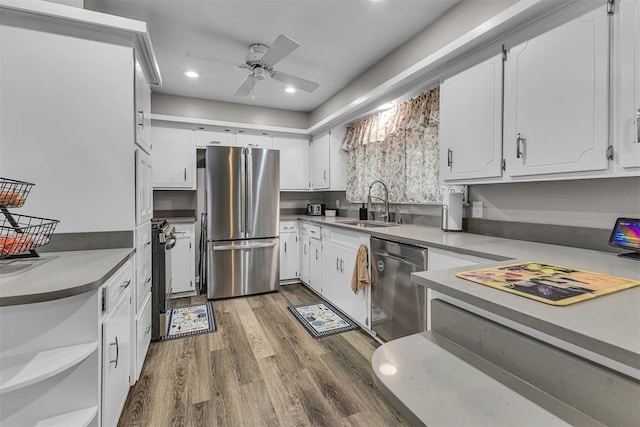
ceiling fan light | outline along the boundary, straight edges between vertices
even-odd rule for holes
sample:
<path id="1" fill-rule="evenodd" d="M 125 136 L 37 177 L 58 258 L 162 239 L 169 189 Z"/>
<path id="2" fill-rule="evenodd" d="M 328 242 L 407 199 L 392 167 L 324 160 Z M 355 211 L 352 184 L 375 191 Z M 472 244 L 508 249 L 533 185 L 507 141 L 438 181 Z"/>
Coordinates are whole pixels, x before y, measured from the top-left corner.
<path id="1" fill-rule="evenodd" d="M 200 74 L 195 71 L 189 70 L 190 71 L 185 71 L 184 75 L 185 74 L 187 77 L 194 78 L 198 78 Z"/>
<path id="2" fill-rule="evenodd" d="M 291 93 L 291 94 L 296 92 L 296 89 L 294 87 L 288 86 L 290 87 L 286 87 L 285 90 L 287 93 Z"/>

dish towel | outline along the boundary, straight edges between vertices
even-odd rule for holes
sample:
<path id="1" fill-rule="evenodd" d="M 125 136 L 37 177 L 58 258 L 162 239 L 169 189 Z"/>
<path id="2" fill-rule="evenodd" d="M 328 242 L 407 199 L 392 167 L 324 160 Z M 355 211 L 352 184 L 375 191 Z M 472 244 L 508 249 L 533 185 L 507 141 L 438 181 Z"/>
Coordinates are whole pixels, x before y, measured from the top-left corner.
<path id="1" fill-rule="evenodd" d="M 368 269 L 368 256 L 367 245 L 361 244 L 358 249 L 353 271 L 351 283 L 351 288 L 354 293 L 357 294 L 369 284 Z"/>

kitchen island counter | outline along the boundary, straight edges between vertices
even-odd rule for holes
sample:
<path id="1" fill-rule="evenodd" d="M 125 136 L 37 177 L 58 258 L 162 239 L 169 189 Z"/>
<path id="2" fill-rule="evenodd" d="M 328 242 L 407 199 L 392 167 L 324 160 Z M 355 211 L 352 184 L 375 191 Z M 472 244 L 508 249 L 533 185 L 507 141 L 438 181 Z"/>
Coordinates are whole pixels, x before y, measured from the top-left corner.
<path id="1" fill-rule="evenodd" d="M 0 261 L 0 306 L 7 306 L 48 301 L 77 295 L 97 289 L 123 265 L 131 258 L 136 250 L 132 248 L 62 252 L 54 252 L 43 254 L 38 258 L 7 260 Z"/>

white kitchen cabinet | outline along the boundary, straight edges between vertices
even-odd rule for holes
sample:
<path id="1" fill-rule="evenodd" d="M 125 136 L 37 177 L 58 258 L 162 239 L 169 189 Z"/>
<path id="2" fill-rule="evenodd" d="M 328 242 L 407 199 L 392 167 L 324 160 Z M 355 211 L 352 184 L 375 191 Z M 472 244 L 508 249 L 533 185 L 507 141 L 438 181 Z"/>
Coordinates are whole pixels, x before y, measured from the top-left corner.
<path id="1" fill-rule="evenodd" d="M 300 280 L 305 284 L 309 285 L 310 279 L 310 264 L 311 260 L 310 237 L 307 230 L 303 229 L 301 231 L 300 246 L 299 251 L 300 249 Z"/>
<path id="2" fill-rule="evenodd" d="M 149 291 L 135 320 L 135 341 L 136 343 L 134 351 L 135 357 L 134 361 L 135 367 L 134 371 L 135 377 L 133 383 L 138 380 L 140 375 L 151 340 L 151 294 Z"/>
<path id="3" fill-rule="evenodd" d="M 146 151 L 147 153 L 151 153 L 151 121 L 150 117 L 151 111 L 151 93 L 150 86 L 147 80 L 142 67 L 140 64 L 136 54 L 135 69 L 135 96 L 136 144 Z"/>
<path id="4" fill-rule="evenodd" d="M 427 254 L 428 260 L 428 271 L 438 270 L 468 266 L 472 266 L 484 263 L 491 262 L 491 260 L 464 254 L 433 248 L 428 248 Z"/>
<path id="5" fill-rule="evenodd" d="M 254 148 L 263 148 L 268 149 L 272 148 L 272 140 L 271 136 L 265 135 L 257 135 L 249 134 L 242 132 L 238 132 L 236 135 L 236 146 Z"/>
<path id="6" fill-rule="evenodd" d="M 205 148 L 210 145 L 217 146 L 235 146 L 235 136 L 233 132 L 216 131 L 212 131 L 204 129 L 195 129 L 195 143 L 197 148 Z"/>
<path id="7" fill-rule="evenodd" d="M 309 280 L 308 284 L 318 293 L 322 293 L 322 243 L 320 239 L 310 236 L 309 243 L 309 256 L 310 260 L 309 267 Z"/>
<path id="8" fill-rule="evenodd" d="M 102 324 L 102 358 L 102 426 L 116 426 L 127 397 L 130 383 L 129 361 L 132 349 L 131 324 L 130 312 L 131 308 L 130 288 L 127 288 L 112 308 L 107 318 Z"/>
<path id="9" fill-rule="evenodd" d="M 308 162 L 309 156 L 309 141 L 305 138 L 295 138 L 273 137 L 272 144 L 273 148 L 280 151 L 280 190 L 283 191 L 291 190 L 296 191 L 305 190 L 309 190 L 310 181 L 309 178 L 309 166 Z"/>
<path id="10" fill-rule="evenodd" d="M 617 163 L 628 172 L 628 168 L 640 168 L 640 3 L 636 0 L 624 0 L 617 2 L 618 8 L 615 16 L 614 53 L 614 89 L 614 119 L 613 136 L 618 148 Z"/>
<path id="11" fill-rule="evenodd" d="M 330 180 L 329 191 L 346 191 L 347 164 L 348 158 L 348 153 L 341 148 L 345 138 L 347 130 L 346 126 L 339 126 L 330 130 L 330 159 L 329 161 L 330 165 L 329 182 Z"/>
<path id="12" fill-rule="evenodd" d="M 330 171 L 330 137 L 329 132 L 318 137 L 314 137 L 310 146 L 309 161 L 310 168 L 311 188 L 314 190 L 329 189 L 330 183 L 330 179 L 329 175 Z"/>
<path id="13" fill-rule="evenodd" d="M 440 159 L 440 173 L 444 182 L 469 179 L 500 177 L 502 173 L 501 165 L 502 155 L 502 85 L 503 73 L 502 55 L 497 55 L 444 81 L 440 87 L 440 125 L 439 129 Z"/>
<path id="14" fill-rule="evenodd" d="M 195 223 L 173 223 L 175 230 L 176 245 L 171 250 L 171 274 L 172 278 L 171 291 L 174 295 L 195 291 Z"/>
<path id="15" fill-rule="evenodd" d="M 280 281 L 295 280 L 299 278 L 299 252 L 298 245 L 299 241 L 297 221 L 283 221 L 280 225 Z"/>
<path id="16" fill-rule="evenodd" d="M 509 49 L 505 65 L 504 136 L 503 144 L 506 162 L 506 173 L 511 176 L 542 175 L 546 174 L 603 170 L 608 168 L 607 152 L 608 144 L 608 112 L 609 16 L 603 6 L 591 12 Z"/>
<path id="17" fill-rule="evenodd" d="M 351 288 L 351 280 L 357 256 L 357 251 L 362 243 L 369 248 L 369 235 L 344 231 L 329 227 L 323 228 L 322 243 L 323 248 L 322 257 L 323 275 L 322 296 L 347 315 L 364 327 L 369 328 L 370 296 L 370 290 L 368 286 L 355 295 Z"/>
<path id="18" fill-rule="evenodd" d="M 153 189 L 192 190 L 196 190 L 196 153 L 194 131 L 188 129 L 154 126 L 151 131 L 154 149 L 152 153 L 153 175 Z"/>
<path id="19" fill-rule="evenodd" d="M 136 225 L 138 226 L 151 220 L 153 216 L 153 171 L 151 161 L 151 157 L 141 149 L 137 148 L 135 154 L 136 159 L 135 180 L 136 202 Z"/>

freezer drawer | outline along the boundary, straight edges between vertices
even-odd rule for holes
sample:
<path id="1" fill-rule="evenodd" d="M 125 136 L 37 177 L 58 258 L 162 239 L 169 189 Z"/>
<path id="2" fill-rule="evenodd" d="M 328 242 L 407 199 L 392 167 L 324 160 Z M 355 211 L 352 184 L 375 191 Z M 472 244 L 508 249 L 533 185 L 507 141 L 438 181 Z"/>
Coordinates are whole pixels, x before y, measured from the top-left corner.
<path id="1" fill-rule="evenodd" d="M 278 290 L 279 286 L 279 238 L 248 240 L 220 242 L 208 242 L 208 261 L 207 265 L 208 271 L 208 299 L 214 299 L 268 292 Z"/>

